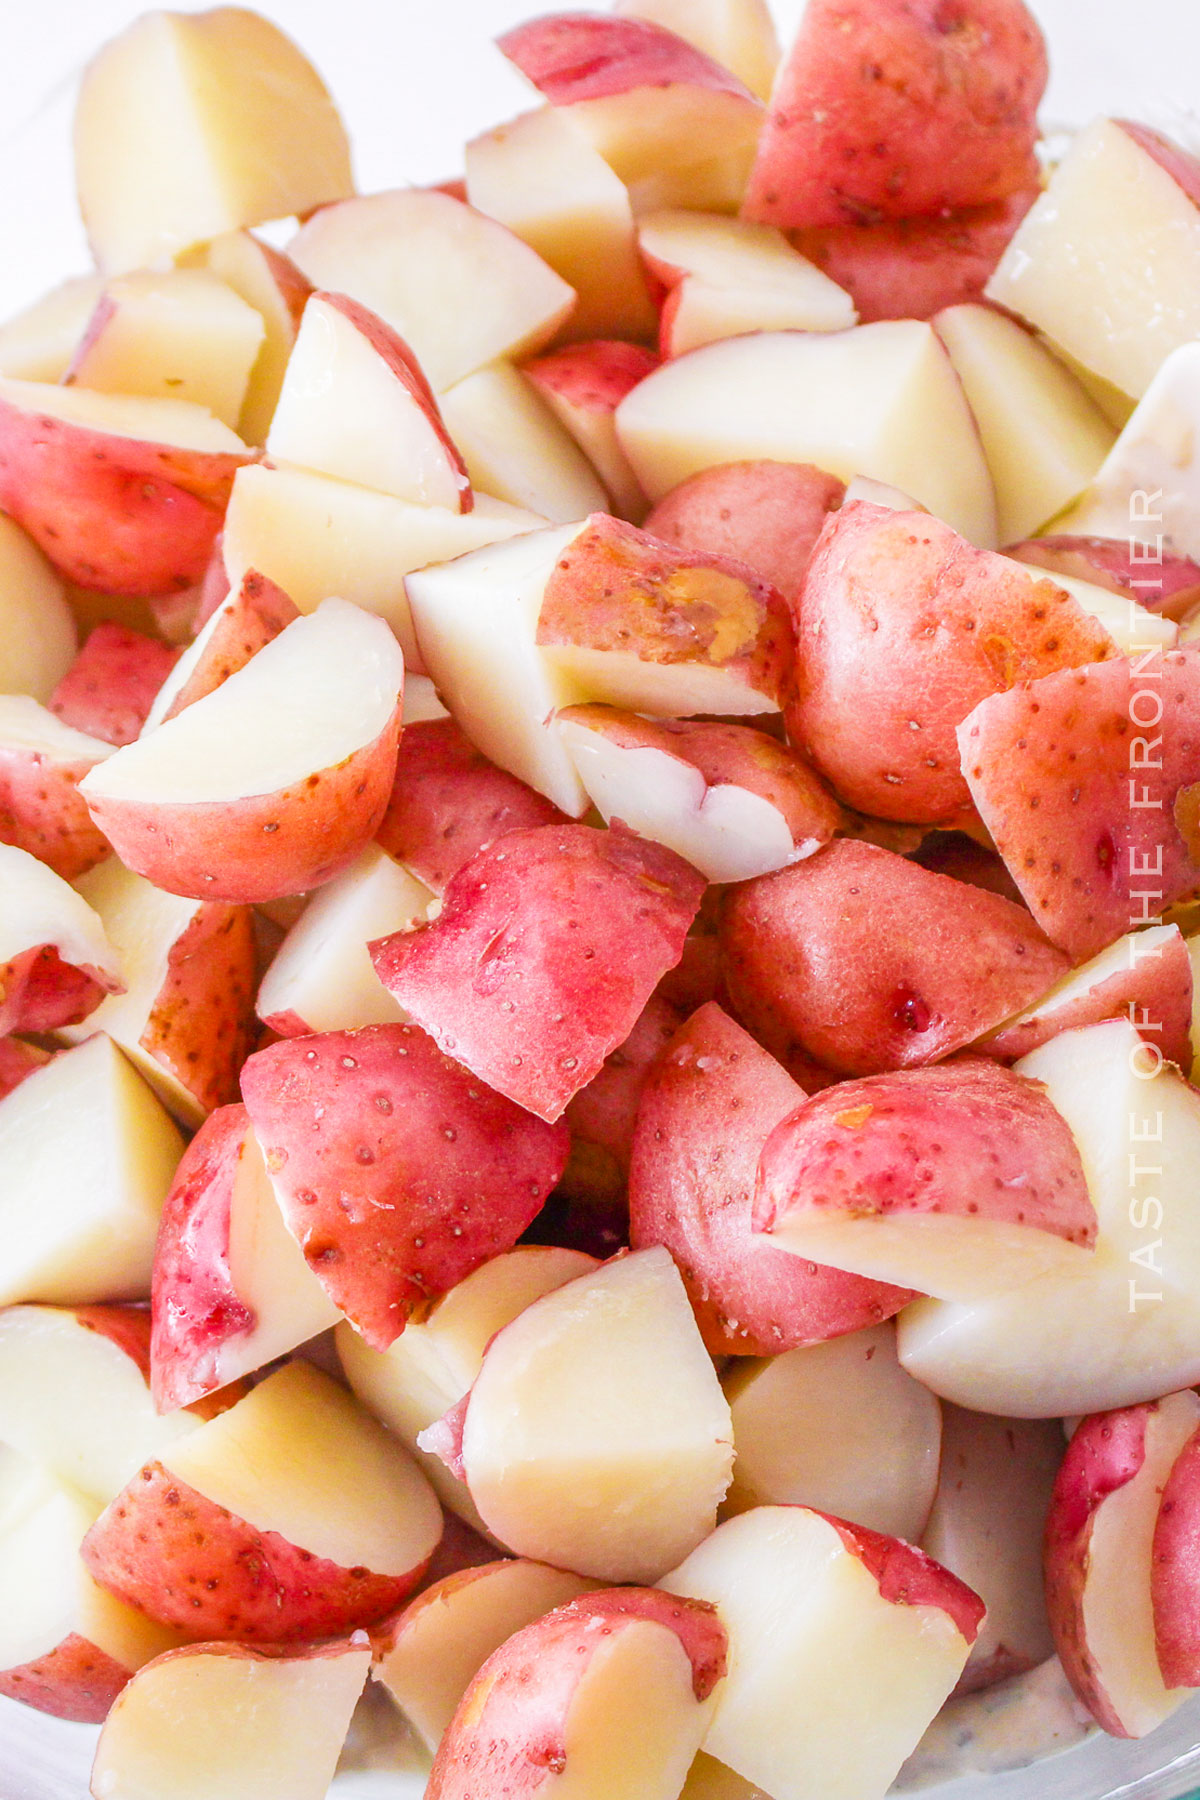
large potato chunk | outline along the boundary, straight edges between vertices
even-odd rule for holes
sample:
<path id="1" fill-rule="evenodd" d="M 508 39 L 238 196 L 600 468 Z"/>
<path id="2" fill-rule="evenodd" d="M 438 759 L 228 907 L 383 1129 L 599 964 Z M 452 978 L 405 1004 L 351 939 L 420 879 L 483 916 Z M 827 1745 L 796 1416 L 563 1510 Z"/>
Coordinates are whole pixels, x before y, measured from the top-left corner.
<path id="1" fill-rule="evenodd" d="M 226 231 L 306 212 L 353 192 L 346 134 L 325 86 L 307 59 L 272 23 L 246 8 L 220 7 L 197 14 L 148 12 L 100 51 L 85 72 L 75 118 L 75 161 L 80 204 L 97 261 L 110 273 L 147 266 Z"/>

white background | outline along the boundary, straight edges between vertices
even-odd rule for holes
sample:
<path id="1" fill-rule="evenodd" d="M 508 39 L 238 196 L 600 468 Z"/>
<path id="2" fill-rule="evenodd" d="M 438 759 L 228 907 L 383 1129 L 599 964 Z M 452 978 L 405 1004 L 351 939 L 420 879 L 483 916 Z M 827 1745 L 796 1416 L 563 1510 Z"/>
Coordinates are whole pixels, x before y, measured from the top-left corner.
<path id="1" fill-rule="evenodd" d="M 259 8 L 289 31 L 317 63 L 340 105 L 354 141 L 359 184 L 364 191 L 457 173 L 465 138 L 532 104 L 530 92 L 492 46 L 491 37 L 523 17 L 553 9 L 556 0 L 260 0 Z M 86 262 L 86 250 L 74 216 L 69 146 L 71 102 L 77 73 L 95 46 L 145 9 L 137 0 L 0 0 L 0 318 Z M 1077 122 L 1102 110 L 1165 119 L 1200 107 L 1200 0 L 1033 0 L 1051 44 L 1055 72 L 1046 115 L 1057 122 Z M 782 36 L 793 30 L 804 0 L 774 0 Z"/>

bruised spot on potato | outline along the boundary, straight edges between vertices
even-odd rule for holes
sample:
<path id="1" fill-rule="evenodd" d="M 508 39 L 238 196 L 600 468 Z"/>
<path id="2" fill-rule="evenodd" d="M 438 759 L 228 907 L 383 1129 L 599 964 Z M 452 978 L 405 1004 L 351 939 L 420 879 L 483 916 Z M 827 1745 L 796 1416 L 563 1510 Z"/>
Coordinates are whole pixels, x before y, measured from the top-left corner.
<path id="1" fill-rule="evenodd" d="M 1200 782 L 1179 789 L 1175 797 L 1173 808 L 1174 823 L 1183 841 L 1189 861 L 1200 867 Z"/>

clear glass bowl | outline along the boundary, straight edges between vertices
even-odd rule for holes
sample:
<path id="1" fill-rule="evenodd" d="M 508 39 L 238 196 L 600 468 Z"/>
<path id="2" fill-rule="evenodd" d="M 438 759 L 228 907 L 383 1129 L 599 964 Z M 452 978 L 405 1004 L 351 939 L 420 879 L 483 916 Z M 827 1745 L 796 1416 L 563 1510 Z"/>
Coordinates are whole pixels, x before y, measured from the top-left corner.
<path id="1" fill-rule="evenodd" d="M 362 189 L 440 179 L 459 169 L 465 139 L 530 104 L 526 89 L 489 44 L 496 33 L 559 2 L 547 0 L 338 0 L 244 0 L 271 16 L 301 43 L 323 71 L 351 127 Z M 0 318 L 87 262 L 72 203 L 69 136 L 74 77 L 98 41 L 121 28 L 154 0 L 41 0 L 36 7 L 0 0 L 0 236 L 9 253 L 0 259 Z M 1200 103 L 1193 72 L 1200 68 L 1200 5 L 1187 0 L 1030 0 L 1050 41 L 1053 75 L 1045 116 L 1056 125 L 1079 124 L 1100 111 L 1138 117 L 1172 130 L 1197 146 Z M 998 1690 L 973 1717 L 982 1730 L 963 1755 L 974 1771 L 919 1790 L 943 1800 L 1200 1800 L 1200 1695 L 1145 1741 L 1129 1744 L 1098 1734 L 1025 1767 L 1002 1726 L 1010 1696 Z M 96 1730 L 48 1718 L 0 1698 L 0 1800 L 85 1800 Z M 418 1770 L 389 1772 L 376 1767 L 337 1777 L 335 1800 L 419 1800 L 424 1785 Z M 805 0 L 771 0 L 785 41 L 798 19 Z M 938 1763 L 927 1754 L 921 1778 L 937 1774 Z M 187 8 L 206 0 L 173 0 Z"/>

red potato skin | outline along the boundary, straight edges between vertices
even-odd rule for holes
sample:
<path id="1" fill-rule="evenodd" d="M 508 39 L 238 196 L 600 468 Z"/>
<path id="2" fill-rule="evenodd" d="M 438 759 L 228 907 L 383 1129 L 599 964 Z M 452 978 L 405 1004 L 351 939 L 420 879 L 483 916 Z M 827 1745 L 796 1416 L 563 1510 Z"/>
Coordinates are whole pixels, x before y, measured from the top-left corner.
<path id="1" fill-rule="evenodd" d="M 956 729 L 979 702 L 1024 680 L 1119 654 L 1109 634 L 1065 591 L 1048 580 L 1032 580 L 995 555 L 971 546 L 948 526 L 925 514 L 894 512 L 856 501 L 829 521 L 817 546 L 795 617 L 798 650 L 796 691 L 786 713 L 789 736 L 855 809 L 875 816 L 934 825 L 954 822 L 970 810 L 971 797 L 960 766 Z"/>
<path id="2" fill-rule="evenodd" d="M 661 977 L 677 963 L 706 888 L 703 878 L 676 854 L 618 829 L 607 831 L 571 824 L 511 833 L 462 868 L 447 887 L 442 914 L 431 924 L 381 940 L 370 947 L 379 977 L 409 1015 L 478 1077 L 543 1120 L 558 1120 L 571 1099 L 598 1074 L 607 1056 L 625 1040 Z"/>
<path id="3" fill-rule="evenodd" d="M 257 977 L 254 921 L 250 908 L 213 902 L 203 905 L 169 952 L 167 972 L 140 1039 L 141 1046 L 176 1077 L 207 1111 L 237 1099 L 238 1075 L 253 1042 L 255 1028 L 254 1001 Z"/>
<path id="4" fill-rule="evenodd" d="M 1164 1487 L 1153 1539 L 1151 1581 L 1157 1653 L 1163 1679 L 1168 1687 L 1200 1687 L 1200 1505 L 1200 1431 L 1191 1438 L 1177 1458 Z"/>
<path id="5" fill-rule="evenodd" d="M 233 607 L 215 631 L 197 665 L 162 717 L 164 722 L 218 688 L 299 615 L 292 601 L 277 584 L 252 569 L 244 576 Z"/>
<path id="6" fill-rule="evenodd" d="M 743 207 L 746 218 L 786 228 L 862 225 L 987 205 L 1037 184 L 1037 110 L 1049 76 L 1045 46 L 1037 24 L 1021 0 L 812 0 L 775 85 Z"/>
<path id="7" fill-rule="evenodd" d="M 1164 553 L 1160 561 L 1135 561 L 1132 553 L 1139 540 L 1121 540 L 1090 536 L 1055 535 L 1026 540 L 1003 552 L 1014 560 L 1057 574 L 1084 580 L 1133 600 L 1146 610 L 1179 620 L 1200 603 L 1200 565 L 1187 558 Z"/>
<path id="8" fill-rule="evenodd" d="M 237 467 L 253 460 L 252 454 L 197 452 L 120 437 L 19 408 L 0 399 L 0 506 L 28 531 L 57 569 L 80 586 L 107 593 L 149 597 L 185 588 L 203 579 Z"/>
<path id="9" fill-rule="evenodd" d="M 372 1348 L 383 1350 L 401 1333 L 411 1312 L 492 1257 L 512 1248 L 545 1203 L 566 1162 L 567 1132 L 529 1116 L 441 1053 L 426 1033 L 408 1025 L 382 1025 L 282 1041 L 250 1057 L 242 1072 L 242 1093 L 287 1223 L 315 1275 Z"/>
<path id="10" fill-rule="evenodd" d="M 947 307 L 983 301 L 985 289 L 1013 235 L 1041 191 L 1035 185 L 992 204 L 939 216 L 883 220 L 874 224 L 850 224 L 793 233 L 794 246 L 852 296 L 861 323 L 900 319 L 931 320 Z"/>
<path id="11" fill-rule="evenodd" d="M 812 555 L 829 515 L 841 508 L 846 483 L 812 465 L 758 460 L 717 465 L 691 476 L 659 501 L 644 521 L 647 533 L 689 553 L 730 557 L 750 567 L 794 604 L 801 593 Z"/>
<path id="12" fill-rule="evenodd" d="M 1132 1480 L 1144 1466 L 1147 1420 L 1156 1408 L 1154 1402 L 1087 1417 L 1074 1433 L 1057 1477 L 1048 1516 L 1044 1550 L 1047 1609 L 1058 1655 L 1072 1688 L 1105 1732 L 1118 1737 L 1129 1736 L 1100 1681 L 1100 1674 L 1088 1650 L 1084 1631 L 1083 1602 L 1090 1561 L 1090 1539 L 1096 1513 L 1106 1498 Z"/>
<path id="13" fill-rule="evenodd" d="M 938 1062 L 1039 1000 L 1069 971 L 1069 960 L 1046 940 L 1027 911 L 994 894 L 921 868 L 909 860 L 868 844 L 839 839 L 802 863 L 728 891 L 722 921 L 723 970 L 734 1010 L 755 1036 L 781 1058 L 795 1045 L 833 1072 L 854 1078 Z"/>
<path id="14" fill-rule="evenodd" d="M 670 30 L 646 21 L 580 12 L 570 12 L 534 18 L 497 38 L 498 48 L 553 106 L 560 107 L 622 95 L 638 88 L 656 89 L 682 83 L 753 101 L 748 89 L 720 64 Z"/>
<path id="15" fill-rule="evenodd" d="M 12 1037 L 0 1037 L 0 1101 L 6 1098 L 28 1077 L 50 1060 L 50 1053 L 34 1045 Z"/>
<path id="16" fill-rule="evenodd" d="M 961 831 L 945 832 L 931 833 L 912 854 L 912 859 L 922 867 L 999 895 L 1018 905 L 1024 905 L 1020 892 L 1003 862 L 996 853 Z"/>
<path id="17" fill-rule="evenodd" d="M 848 1216 L 858 1219 L 932 1215 L 967 1216 L 1033 1227 L 1083 1248 L 1095 1245 L 1097 1222 L 1074 1136 L 1038 1085 L 978 1057 L 939 1066 L 890 1074 L 840 1084 L 808 1100 L 774 1129 L 761 1154 L 753 1214 L 754 1230 L 770 1234 L 798 1220 Z"/>
<path id="18" fill-rule="evenodd" d="M 976 806 L 1042 931 L 1079 964 L 1140 923 L 1149 923 L 1200 887 L 1200 645 L 1181 649 L 1049 675 L 983 701 L 959 728 L 962 764 Z M 1134 720 L 1154 715 L 1156 723 L 1145 730 Z"/>
<path id="19" fill-rule="evenodd" d="M 704 1702 L 726 1670 L 727 1637 L 714 1608 L 705 1603 L 679 1599 L 655 1589 L 612 1589 L 581 1597 L 513 1635 L 491 1656 L 471 1682 L 439 1748 L 427 1790 L 427 1800 L 526 1800 L 551 1787 L 568 1765 L 566 1730 L 575 1691 L 586 1674 L 591 1654 L 624 1625 L 638 1621 L 658 1623 L 675 1632 L 692 1664 L 696 1701 Z"/>
<path id="20" fill-rule="evenodd" d="M 759 1156 L 772 1131 L 804 1102 L 804 1089 L 714 1003 L 707 1003 L 681 1028 L 646 1080 L 638 1113 L 629 1176 L 631 1243 L 636 1250 L 664 1244 L 677 1263 L 707 1347 L 715 1355 L 765 1356 L 839 1336 L 891 1317 L 914 1297 L 909 1291 L 805 1261 L 752 1234 L 752 1209 Z"/>
<path id="21" fill-rule="evenodd" d="M 372 1624 L 396 1608 L 422 1576 L 424 1562 L 402 1577 L 383 1576 L 363 1568 L 347 1569 L 304 1550 L 273 1531 L 261 1532 L 173 1476 L 160 1462 L 150 1462 L 117 1496 L 85 1537 L 81 1552 L 86 1567 L 101 1586 L 152 1618 L 192 1639 L 271 1644 L 327 1638 Z"/>
<path id="22" fill-rule="evenodd" d="M 375 840 L 386 853 L 403 864 L 436 893 L 441 894 L 461 867 L 509 831 L 567 822 L 554 804 L 481 754 L 452 718 L 419 722 L 406 728 L 401 740 L 391 795 Z"/>
<path id="23" fill-rule="evenodd" d="M 138 736 L 158 692 L 178 657 L 179 651 L 116 622 L 106 622 L 96 627 L 48 702 L 49 710 L 71 728 L 118 747 L 129 743 Z"/>
<path id="24" fill-rule="evenodd" d="M 645 348 L 619 340 L 591 340 L 562 348 L 524 364 L 523 372 L 541 392 L 554 396 L 578 411 L 610 415 L 631 390 L 659 366 L 659 356 Z"/>
<path id="25" fill-rule="evenodd" d="M 1004 1062 L 1014 1062 L 1063 1032 L 1123 1017 L 1136 1023 L 1139 1033 L 1160 1050 L 1165 1059 L 1190 1072 L 1192 1060 L 1191 1026 L 1193 971 L 1185 940 L 1180 936 L 1164 947 L 1158 958 L 1148 956 L 1095 986 L 1075 1001 L 1043 1017 L 1007 1027 L 975 1046 L 980 1053 Z"/>
<path id="26" fill-rule="evenodd" d="M 111 853 L 111 845 L 92 817 L 77 785 L 95 764 L 92 760 L 58 761 L 36 751 L 0 743 L 0 841 L 28 851 L 69 882 L 96 866 Z"/>
<path id="27" fill-rule="evenodd" d="M 541 646 L 576 645 L 600 651 L 636 654 L 641 661 L 667 665 L 693 663 L 737 671 L 747 686 L 781 704 L 792 670 L 792 633 L 786 605 L 780 593 L 748 567 L 728 557 L 683 553 L 633 526 L 604 514 L 594 514 L 564 553 L 547 582 L 538 623 L 537 642 Z"/>
<path id="28" fill-rule="evenodd" d="M 98 1006 L 107 992 L 119 991 L 122 983 L 88 966 L 77 967 L 64 961 L 54 946 L 48 944 L 30 949 L 0 967 L 0 1036 L 21 1031 L 43 1034 L 85 1019 Z"/>
<path id="29" fill-rule="evenodd" d="M 58 1718 L 91 1725 L 102 1724 L 116 1698 L 134 1673 L 78 1633 L 70 1634 L 44 1656 L 0 1673 L 0 1693 L 33 1709 Z"/>
<path id="30" fill-rule="evenodd" d="M 617 708 L 589 704 L 565 708 L 558 716 L 599 732 L 622 749 L 654 748 L 697 767 L 709 788 L 725 785 L 741 787 L 767 801 L 781 814 L 797 847 L 816 847 L 830 840 L 845 823 L 845 813 L 821 780 L 796 752 L 762 732 L 744 725 L 709 720 L 665 721 L 648 719 Z"/>
<path id="31" fill-rule="evenodd" d="M 338 765 L 312 774 L 296 787 L 230 801 L 170 804 L 95 796 L 87 802 L 92 821 L 127 866 L 169 892 L 192 898 L 254 903 L 289 896 L 322 885 L 349 865 L 375 834 L 386 810 L 401 728 L 400 704 L 381 733 Z"/>
<path id="32" fill-rule="evenodd" d="M 1200 161 L 1164 134 L 1143 123 L 1123 119 L 1117 121 L 1123 132 L 1151 156 L 1156 163 L 1176 182 L 1196 205 L 1200 207 Z"/>
<path id="33" fill-rule="evenodd" d="M 616 1200 L 621 1196 L 627 1178 L 640 1100 L 651 1067 L 684 1021 L 681 1011 L 657 992 L 651 996 L 627 1040 L 609 1055 L 597 1076 L 571 1100 L 563 1116 L 572 1136 L 571 1159 L 560 1185 L 581 1199 Z"/>
<path id="34" fill-rule="evenodd" d="M 224 560 L 223 531 L 215 539 L 211 556 L 198 592 L 190 635 L 194 637 L 228 596 L 231 590 Z"/>
<path id="35" fill-rule="evenodd" d="M 819 1514 L 836 1529 L 846 1545 L 863 1562 L 877 1582 L 882 1599 L 894 1605 L 937 1607 L 948 1614 L 969 1646 L 975 1642 L 986 1614 L 985 1604 L 975 1591 L 919 1548 L 900 1540 L 827 1514 Z"/>
<path id="36" fill-rule="evenodd" d="M 465 463 L 445 426 L 433 391 L 415 355 L 406 342 L 374 313 L 345 294 L 321 290 L 316 297 L 344 316 L 354 327 L 410 396 L 419 410 L 424 413 L 439 440 L 455 479 L 459 497 L 458 512 L 467 514 L 474 509 L 474 496 Z"/>

